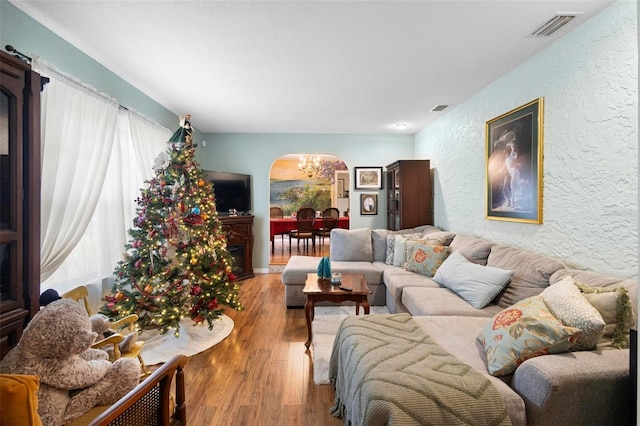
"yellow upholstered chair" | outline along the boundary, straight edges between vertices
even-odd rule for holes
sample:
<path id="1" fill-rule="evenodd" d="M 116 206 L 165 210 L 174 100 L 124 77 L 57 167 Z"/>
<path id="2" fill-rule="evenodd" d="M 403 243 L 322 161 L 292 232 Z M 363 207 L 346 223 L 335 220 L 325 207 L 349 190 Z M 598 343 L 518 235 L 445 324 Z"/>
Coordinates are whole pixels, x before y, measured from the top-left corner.
<path id="1" fill-rule="evenodd" d="M 143 341 L 136 341 L 132 348 L 126 352 L 121 352 L 119 345 L 125 338 L 126 334 L 131 333 L 136 333 L 135 324 L 138 319 L 138 315 L 132 314 L 110 324 L 113 334 L 97 341 L 91 347 L 96 348 L 110 347 L 113 349 L 109 353 L 112 362 L 122 357 L 129 358 L 136 358 L 140 361 L 142 377 L 146 376 L 150 373 L 145 364 L 141 354 L 144 343 Z M 68 292 L 63 294 L 62 297 L 71 299 L 82 302 L 89 316 L 93 315 L 88 299 L 88 291 L 86 286 L 79 286 Z"/>

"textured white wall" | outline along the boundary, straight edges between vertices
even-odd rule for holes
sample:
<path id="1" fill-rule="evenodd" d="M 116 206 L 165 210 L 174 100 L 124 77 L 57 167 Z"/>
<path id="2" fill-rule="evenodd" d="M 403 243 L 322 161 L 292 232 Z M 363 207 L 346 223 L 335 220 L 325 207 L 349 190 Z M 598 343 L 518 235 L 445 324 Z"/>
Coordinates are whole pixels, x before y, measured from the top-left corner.
<path id="1" fill-rule="evenodd" d="M 428 158 L 435 169 L 435 223 L 445 229 L 473 234 L 495 241 L 532 249 L 563 259 L 568 265 L 623 277 L 636 277 L 638 270 L 638 50 L 637 5 L 635 1 L 621 0 L 492 84 L 416 135 L 416 158 Z M 486 220 L 484 208 L 485 180 L 485 122 L 539 97 L 544 97 L 544 136 L 543 225 Z"/>

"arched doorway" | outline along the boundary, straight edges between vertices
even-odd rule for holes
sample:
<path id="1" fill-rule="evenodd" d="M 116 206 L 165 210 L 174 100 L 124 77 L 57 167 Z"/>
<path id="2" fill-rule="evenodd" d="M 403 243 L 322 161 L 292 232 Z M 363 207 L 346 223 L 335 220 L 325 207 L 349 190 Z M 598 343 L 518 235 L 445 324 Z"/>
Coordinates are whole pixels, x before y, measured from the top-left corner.
<path id="1" fill-rule="evenodd" d="M 270 170 L 270 207 L 276 207 L 281 209 L 283 218 L 292 218 L 301 207 L 312 207 L 318 214 L 328 207 L 337 207 L 341 216 L 349 216 L 349 191 L 350 185 L 348 167 L 338 156 L 327 154 L 289 154 L 276 159 L 272 164 Z M 284 229 L 277 229 L 283 233 L 276 235 L 272 235 L 275 231 L 272 223 L 269 245 L 272 256 L 272 264 L 274 255 L 280 254 L 280 261 L 285 263 L 290 255 L 298 254 L 296 249 L 292 249 L 293 253 L 289 253 L 289 243 L 287 234 Z M 318 250 L 315 255 L 322 256 L 322 252 Z"/>

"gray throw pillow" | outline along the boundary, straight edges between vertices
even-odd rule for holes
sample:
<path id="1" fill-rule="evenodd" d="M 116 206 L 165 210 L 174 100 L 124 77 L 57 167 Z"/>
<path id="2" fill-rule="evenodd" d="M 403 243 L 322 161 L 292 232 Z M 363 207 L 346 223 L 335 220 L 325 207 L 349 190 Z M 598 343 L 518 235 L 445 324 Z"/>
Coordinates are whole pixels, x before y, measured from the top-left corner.
<path id="1" fill-rule="evenodd" d="M 373 261 L 384 262 L 386 258 L 387 237 L 391 231 L 384 229 L 372 229 L 371 232 L 372 243 L 373 253 Z"/>
<path id="2" fill-rule="evenodd" d="M 503 289 L 509 282 L 514 271 L 492 267 L 479 265 L 468 261 L 460 252 L 454 252 L 441 264 L 433 278 L 437 283 L 453 291 L 477 309 L 481 309 L 487 306 Z"/>

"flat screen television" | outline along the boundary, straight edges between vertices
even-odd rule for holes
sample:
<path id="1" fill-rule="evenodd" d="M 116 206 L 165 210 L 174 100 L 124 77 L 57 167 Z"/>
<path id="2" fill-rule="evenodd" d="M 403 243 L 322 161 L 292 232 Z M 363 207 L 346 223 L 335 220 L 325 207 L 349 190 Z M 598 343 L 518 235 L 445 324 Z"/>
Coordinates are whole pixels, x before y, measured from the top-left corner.
<path id="1" fill-rule="evenodd" d="M 243 174 L 213 171 L 204 171 L 204 175 L 207 180 L 213 184 L 213 188 L 216 200 L 216 208 L 219 215 L 223 216 L 228 215 L 231 209 L 235 209 L 238 214 L 248 214 L 251 209 L 251 182 L 250 175 Z"/>

